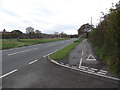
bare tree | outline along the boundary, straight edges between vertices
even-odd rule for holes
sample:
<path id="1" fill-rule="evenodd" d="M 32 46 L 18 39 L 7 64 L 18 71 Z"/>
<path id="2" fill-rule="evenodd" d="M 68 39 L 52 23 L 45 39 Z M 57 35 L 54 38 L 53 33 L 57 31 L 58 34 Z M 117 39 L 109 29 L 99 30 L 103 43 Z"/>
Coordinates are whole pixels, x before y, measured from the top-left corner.
<path id="1" fill-rule="evenodd" d="M 31 37 L 34 36 L 34 28 L 30 26 L 31 27 L 27 27 L 26 30 L 26 32 L 29 36 L 29 38 L 33 38 Z"/>
<path id="2" fill-rule="evenodd" d="M 40 38 L 41 36 L 41 31 L 39 30 L 35 30 L 36 38 Z"/>

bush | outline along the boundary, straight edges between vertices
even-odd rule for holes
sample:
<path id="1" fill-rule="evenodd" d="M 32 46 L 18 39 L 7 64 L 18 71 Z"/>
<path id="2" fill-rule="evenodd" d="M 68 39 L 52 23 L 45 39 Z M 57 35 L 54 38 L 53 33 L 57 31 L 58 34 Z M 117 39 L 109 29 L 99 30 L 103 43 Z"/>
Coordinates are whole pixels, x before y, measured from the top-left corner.
<path id="1" fill-rule="evenodd" d="M 110 13 L 104 16 L 104 20 L 101 22 L 99 24 L 95 30 L 89 34 L 89 38 L 88 39 L 91 43 L 95 49 L 96 52 L 99 57 L 103 60 L 104 60 L 105 63 L 111 71 L 120 75 L 120 62 L 118 57 L 120 56 L 120 51 L 119 53 L 118 44 L 120 43 L 118 43 L 120 31 L 120 25 L 117 24 L 120 24 L 120 17 L 118 17 L 120 13 L 120 9 L 119 11 L 120 6 L 120 2 L 116 5 L 116 9 L 110 9 Z"/>

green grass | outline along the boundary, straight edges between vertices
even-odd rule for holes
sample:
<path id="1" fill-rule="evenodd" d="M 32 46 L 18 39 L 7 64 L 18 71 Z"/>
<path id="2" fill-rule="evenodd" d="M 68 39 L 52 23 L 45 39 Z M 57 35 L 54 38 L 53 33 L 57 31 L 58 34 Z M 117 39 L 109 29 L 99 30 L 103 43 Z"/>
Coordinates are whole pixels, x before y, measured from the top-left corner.
<path id="1" fill-rule="evenodd" d="M 32 45 L 42 43 L 52 42 L 57 41 L 63 40 L 67 40 L 70 38 L 54 38 L 52 39 L 20 39 L 20 41 L 19 41 L 15 39 L 9 40 L 11 39 L 5 39 L 0 42 L 0 46 L 1 48 L 0 49 L 7 49 L 19 47 Z"/>
<path id="2" fill-rule="evenodd" d="M 94 47 L 96 53 L 102 60 L 106 66 L 106 68 L 110 71 L 115 74 L 120 75 L 119 69 L 120 71 L 119 63 L 120 65 L 119 60 L 120 59 L 116 56 L 112 55 L 111 56 L 104 52 L 101 48 L 97 47 Z"/>
<path id="3" fill-rule="evenodd" d="M 75 41 L 71 44 L 66 47 L 65 47 L 62 49 L 50 55 L 50 58 L 56 60 L 60 60 L 65 58 L 74 47 L 80 43 L 83 39 L 84 38 L 80 38 L 80 39 Z"/>

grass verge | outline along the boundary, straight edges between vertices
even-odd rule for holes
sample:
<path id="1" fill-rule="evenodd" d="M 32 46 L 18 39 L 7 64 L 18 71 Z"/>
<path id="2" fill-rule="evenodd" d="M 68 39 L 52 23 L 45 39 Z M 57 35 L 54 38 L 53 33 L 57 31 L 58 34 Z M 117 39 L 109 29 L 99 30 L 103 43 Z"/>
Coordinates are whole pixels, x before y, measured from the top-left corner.
<path id="1" fill-rule="evenodd" d="M 0 45 L 2 48 L 0 48 L 0 49 L 4 50 L 2 49 L 7 49 L 19 47 L 32 45 L 42 43 L 53 42 L 63 40 L 67 40 L 70 38 L 56 38 L 52 39 L 20 39 L 20 41 L 19 41 L 15 39 L 11 39 L 13 40 L 8 39 L 2 40 L 2 43 Z"/>
<path id="2" fill-rule="evenodd" d="M 80 43 L 83 39 L 84 38 L 81 38 L 75 41 L 71 44 L 67 46 L 56 52 L 50 55 L 50 58 L 56 60 L 60 60 L 65 58 L 74 47 Z"/>

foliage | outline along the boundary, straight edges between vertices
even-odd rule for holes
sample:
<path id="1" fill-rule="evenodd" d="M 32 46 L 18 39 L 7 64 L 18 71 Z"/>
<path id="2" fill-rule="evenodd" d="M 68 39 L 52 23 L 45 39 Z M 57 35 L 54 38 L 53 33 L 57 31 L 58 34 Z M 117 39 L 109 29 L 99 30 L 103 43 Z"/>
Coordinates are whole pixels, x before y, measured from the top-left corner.
<path id="1" fill-rule="evenodd" d="M 19 30 L 13 30 L 12 32 L 11 30 L 12 38 L 18 38 L 22 37 L 23 33 Z"/>
<path id="2" fill-rule="evenodd" d="M 35 31 L 34 33 L 34 28 L 32 27 L 27 27 L 26 30 L 27 35 L 28 34 L 30 39 L 32 39 L 34 37 Z"/>
<path id="3" fill-rule="evenodd" d="M 80 38 L 80 39 L 75 41 L 71 44 L 66 47 L 65 47 L 62 49 L 50 55 L 50 58 L 56 60 L 60 60 L 65 58 L 74 47 L 80 43 L 83 39 L 84 38 Z"/>
<path id="4" fill-rule="evenodd" d="M 79 35 L 84 33 L 88 30 L 93 28 L 93 26 L 88 23 L 87 24 L 83 24 L 78 30 L 78 33 Z"/>
<path id="5" fill-rule="evenodd" d="M 120 38 L 119 39 L 120 33 L 120 2 L 118 3 L 117 3 L 115 8 L 111 8 L 109 14 L 105 15 L 104 14 L 103 21 L 101 21 L 97 27 L 93 32 L 91 32 L 88 39 L 93 45 L 94 46 L 97 53 L 103 61 L 108 67 L 111 71 L 115 73 L 120 74 L 120 63 L 119 59 L 120 61 L 119 57 L 120 55 L 119 51 L 118 46 L 120 46 L 118 41 Z"/>

